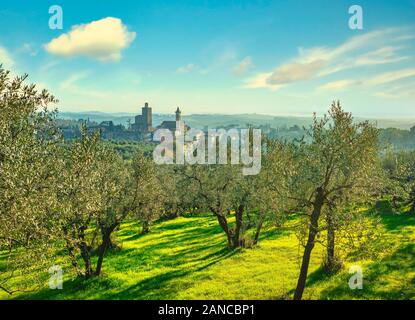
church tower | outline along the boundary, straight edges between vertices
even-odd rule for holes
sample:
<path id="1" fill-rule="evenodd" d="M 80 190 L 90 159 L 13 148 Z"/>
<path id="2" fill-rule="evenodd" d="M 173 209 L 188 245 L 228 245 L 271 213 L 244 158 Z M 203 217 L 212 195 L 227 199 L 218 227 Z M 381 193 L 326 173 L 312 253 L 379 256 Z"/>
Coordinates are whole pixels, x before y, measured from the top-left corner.
<path id="1" fill-rule="evenodd" d="M 178 106 L 176 112 L 175 110 L 176 117 L 176 121 L 181 121 L 181 112 Z"/>
<path id="2" fill-rule="evenodd" d="M 149 132 L 152 126 L 152 109 L 149 107 L 147 101 L 142 109 L 142 114 L 143 128 L 145 132 Z"/>

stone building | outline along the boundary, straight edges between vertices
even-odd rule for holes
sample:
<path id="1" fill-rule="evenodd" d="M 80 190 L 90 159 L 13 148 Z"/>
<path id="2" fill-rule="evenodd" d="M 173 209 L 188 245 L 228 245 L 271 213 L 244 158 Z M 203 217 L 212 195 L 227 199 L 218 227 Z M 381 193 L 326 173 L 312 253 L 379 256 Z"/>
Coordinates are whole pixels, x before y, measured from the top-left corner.
<path id="1" fill-rule="evenodd" d="M 152 108 L 148 106 L 148 105 L 147 101 L 142 109 L 142 114 L 135 117 L 135 122 L 131 125 L 131 129 L 142 134 L 147 134 L 152 132 L 153 131 L 152 124 Z"/>
<path id="2" fill-rule="evenodd" d="M 175 113 L 176 116 L 175 121 L 164 121 L 156 128 L 159 129 L 167 129 L 171 131 L 182 131 L 183 133 L 191 128 L 184 124 L 184 123 L 181 119 L 181 112 L 178 106 L 175 112 Z"/>
<path id="3" fill-rule="evenodd" d="M 173 132 L 178 131 L 184 133 L 190 129 L 181 119 L 181 111 L 178 106 L 175 112 L 175 121 L 163 121 L 160 125 L 153 129 L 152 122 L 152 108 L 150 108 L 147 101 L 142 109 L 142 114 L 135 116 L 134 124 L 131 124 L 131 130 L 139 134 L 142 138 L 146 138 L 144 137 L 150 138 L 155 130 L 160 129 L 167 129 Z"/>

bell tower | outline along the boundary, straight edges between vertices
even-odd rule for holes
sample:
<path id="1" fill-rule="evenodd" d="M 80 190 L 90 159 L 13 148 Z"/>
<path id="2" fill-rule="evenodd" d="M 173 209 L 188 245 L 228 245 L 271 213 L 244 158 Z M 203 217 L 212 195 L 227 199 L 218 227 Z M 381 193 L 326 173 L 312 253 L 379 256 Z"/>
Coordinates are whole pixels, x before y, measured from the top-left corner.
<path id="1" fill-rule="evenodd" d="M 176 121 L 181 121 L 181 112 L 178 106 L 176 112 L 175 110 L 176 117 Z"/>

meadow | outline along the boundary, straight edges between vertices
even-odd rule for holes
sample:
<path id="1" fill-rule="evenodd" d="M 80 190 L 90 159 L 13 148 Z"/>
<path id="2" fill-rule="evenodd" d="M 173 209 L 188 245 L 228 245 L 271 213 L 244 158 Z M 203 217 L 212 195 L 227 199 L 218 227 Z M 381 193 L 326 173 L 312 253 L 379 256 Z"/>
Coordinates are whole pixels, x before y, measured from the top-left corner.
<path id="1" fill-rule="evenodd" d="M 108 251 L 104 264 L 102 276 L 86 280 L 77 278 L 69 264 L 64 264 L 64 281 L 62 290 L 50 290 L 46 280 L 43 287 L 9 295 L 0 291 L 0 299 L 265 299 L 290 299 L 297 281 L 301 259 L 302 249 L 294 232 L 295 218 L 278 228 L 271 225 L 266 227 L 257 246 L 232 250 L 226 249 L 226 239 L 215 218 L 210 215 L 194 216 L 187 215 L 174 219 L 155 222 L 149 234 L 141 235 L 137 221 L 126 221 L 116 232 L 116 240 L 121 249 Z M 379 216 L 382 237 L 378 239 L 377 256 L 372 258 L 363 258 L 359 255 L 349 254 L 341 271 L 333 275 L 323 272 L 321 265 L 324 254 L 324 246 L 317 244 L 313 254 L 304 299 L 415 299 L 415 217 L 404 210 L 395 213 L 387 206 L 383 206 Z M 352 265 L 360 265 L 363 269 L 363 290 L 351 290 L 347 284 L 351 275 L 347 272 Z M 13 281 L 24 281 L 34 275 L 21 275 Z M 5 267 L 4 253 L 0 259 L 0 268 Z M 47 270 L 37 269 L 32 272 L 41 272 L 47 276 Z M 53 263 L 63 263 L 59 256 Z"/>

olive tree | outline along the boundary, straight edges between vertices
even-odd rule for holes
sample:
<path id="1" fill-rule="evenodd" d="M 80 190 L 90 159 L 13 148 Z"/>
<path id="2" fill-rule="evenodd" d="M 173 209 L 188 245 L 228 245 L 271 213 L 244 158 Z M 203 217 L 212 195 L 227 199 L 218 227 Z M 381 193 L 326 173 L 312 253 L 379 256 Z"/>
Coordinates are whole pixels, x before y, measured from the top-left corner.
<path id="1" fill-rule="evenodd" d="M 164 205 L 170 195 L 165 193 L 163 187 L 165 175 L 157 175 L 156 167 L 152 159 L 147 157 L 144 154 L 138 153 L 134 157 L 132 165 L 134 172 L 134 178 L 136 179 L 138 188 L 137 193 L 138 197 L 134 209 L 134 214 L 140 222 L 142 228 L 141 231 L 141 235 L 150 232 L 151 223 L 158 218 L 164 213 L 165 206 Z"/>
<path id="2" fill-rule="evenodd" d="M 275 198 L 271 198 L 266 182 L 269 182 L 262 174 L 250 176 L 242 174 L 241 166 L 229 164 L 224 165 L 189 165 L 179 168 L 179 172 L 187 182 L 187 191 L 194 199 L 198 199 L 198 205 L 202 207 L 206 207 L 216 218 L 227 239 L 227 246 L 232 249 L 240 247 L 250 246 L 257 243 L 263 223 L 270 215 L 276 209 Z M 252 227 L 256 228 L 255 234 L 252 241 L 245 237 L 245 231 Z M 235 223 L 230 223 L 229 219 L 234 213 Z"/>
<path id="3" fill-rule="evenodd" d="M 368 122 L 355 123 L 351 114 L 343 111 L 339 102 L 333 102 L 328 114 L 322 118 L 314 117 L 313 124 L 308 132 L 308 142 L 303 141 L 296 144 L 291 144 L 281 150 L 284 161 L 285 188 L 288 188 L 288 198 L 294 202 L 306 214 L 304 218 L 306 233 L 299 277 L 293 299 L 301 299 L 305 288 L 311 254 L 315 245 L 318 233 L 322 230 L 320 224 L 324 212 L 326 216 L 328 244 L 327 251 L 327 260 L 334 259 L 334 227 L 330 225 L 336 214 L 335 208 L 339 200 L 358 195 L 363 196 L 371 192 L 377 179 L 378 165 L 378 130 Z"/>
<path id="4" fill-rule="evenodd" d="M 112 155 L 100 142 L 98 133 L 89 134 L 85 126 L 81 127 L 81 137 L 69 143 L 63 151 L 62 157 L 65 162 L 62 169 L 61 180 L 58 191 L 58 196 L 60 200 L 59 213 L 63 239 L 65 240 L 66 249 L 73 265 L 79 275 L 83 275 L 88 278 L 94 274 L 91 258 L 94 242 L 98 234 L 98 223 L 103 213 L 105 213 L 104 207 L 106 203 L 107 190 L 111 190 L 114 194 L 113 186 L 110 181 L 106 181 L 102 184 L 103 176 L 107 177 L 109 164 L 113 163 Z M 80 254 L 83 262 L 83 269 L 78 262 L 78 254 Z"/>
<path id="5" fill-rule="evenodd" d="M 9 72 L 2 69 L 0 64 L 0 250 L 7 252 L 7 267 L 0 272 L 0 289 L 10 293 L 18 289 L 8 288 L 7 282 L 11 277 L 23 274 L 35 265 L 46 267 L 51 247 L 55 238 L 55 214 L 52 209 L 56 204 L 57 200 L 54 193 L 58 175 L 58 167 L 57 152 L 61 139 L 54 124 L 55 112 L 48 109 L 49 105 L 58 101 L 45 90 L 39 92 L 34 85 L 25 84 L 26 75 L 12 79 Z M 25 250 L 25 255 L 17 254 L 18 250 Z"/>
<path id="6" fill-rule="evenodd" d="M 131 162 L 124 162 L 121 157 L 100 140 L 99 133 L 95 132 L 91 134 L 83 126 L 80 138 L 70 143 L 65 150 L 65 163 L 62 176 L 62 182 L 59 192 L 62 234 L 66 244 L 66 249 L 73 265 L 77 271 L 78 275 L 88 277 L 101 275 L 104 258 L 107 251 L 111 246 L 111 237 L 115 231 L 127 217 L 152 208 L 152 204 L 157 204 L 157 197 L 149 197 L 151 187 L 155 186 L 154 170 L 149 160 L 145 158 L 143 154 L 137 153 Z M 94 267 L 92 257 L 95 253 L 98 256 Z M 83 266 L 78 265 L 78 256 L 82 258 Z"/>
<path id="7" fill-rule="evenodd" d="M 401 199 L 410 205 L 410 212 L 415 213 L 415 152 L 411 151 L 402 151 L 398 152 L 388 151 L 383 159 L 383 167 L 385 170 L 390 183 L 387 186 L 387 192 L 392 195 L 392 201 L 394 206 L 396 207 L 396 200 Z"/>
<path id="8" fill-rule="evenodd" d="M 189 187 L 189 192 L 192 192 L 201 203 L 209 209 L 216 218 L 220 226 L 226 235 L 228 247 L 233 248 L 239 246 L 239 239 L 235 239 L 235 230 L 228 224 L 228 218 L 233 208 L 232 197 L 232 190 L 234 186 L 236 174 L 235 168 L 228 164 L 229 165 L 187 165 L 177 168 L 180 170 L 180 174 L 188 181 Z"/>

